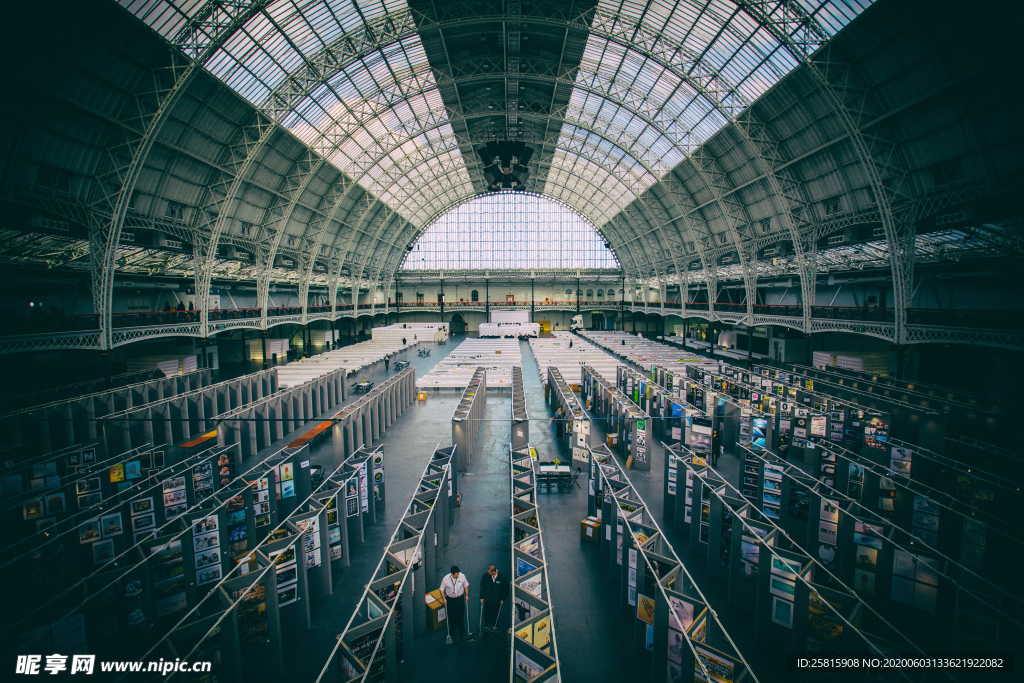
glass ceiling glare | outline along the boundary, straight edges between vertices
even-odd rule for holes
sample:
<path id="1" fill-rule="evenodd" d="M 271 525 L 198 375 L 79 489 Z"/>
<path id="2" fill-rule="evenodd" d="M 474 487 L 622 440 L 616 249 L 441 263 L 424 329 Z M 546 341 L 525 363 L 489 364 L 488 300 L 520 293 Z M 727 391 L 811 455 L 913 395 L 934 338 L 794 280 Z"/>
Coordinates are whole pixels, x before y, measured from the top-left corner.
<path id="1" fill-rule="evenodd" d="M 709 138 L 798 65 L 797 59 L 766 29 L 730 0 L 599 0 L 592 33 L 588 38 L 544 191 L 565 201 L 602 225 L 685 158 L 689 151 Z M 833 36 L 869 5 L 873 0 L 798 0 L 797 5 L 814 18 L 828 37 Z M 612 34 L 650 46 L 652 54 L 672 55 L 668 65 L 596 33 Z M 700 93 L 687 78 L 694 76 L 697 63 L 703 76 L 714 75 L 715 88 Z"/>
<path id="2" fill-rule="evenodd" d="M 406 270 L 500 270 L 523 269 L 617 269 L 619 265 L 614 255 L 605 245 L 605 241 L 590 222 L 564 204 L 539 195 L 521 192 L 499 192 L 480 196 L 465 202 L 444 214 L 422 232 L 402 266 Z"/>
<path id="3" fill-rule="evenodd" d="M 293 102 L 291 112 L 278 119 L 279 123 L 412 223 L 420 225 L 452 203 L 473 193 L 472 185 L 418 34 L 364 55 L 338 70 L 326 81 Z M 405 0 L 277 0 L 252 17 L 203 65 L 213 74 L 258 107 L 266 105 L 274 91 L 285 83 L 287 75 L 298 70 L 339 38 L 384 15 L 408 10 Z M 203 0 L 120 0 L 129 10 L 167 38 L 173 41 L 189 20 L 207 5 Z"/>

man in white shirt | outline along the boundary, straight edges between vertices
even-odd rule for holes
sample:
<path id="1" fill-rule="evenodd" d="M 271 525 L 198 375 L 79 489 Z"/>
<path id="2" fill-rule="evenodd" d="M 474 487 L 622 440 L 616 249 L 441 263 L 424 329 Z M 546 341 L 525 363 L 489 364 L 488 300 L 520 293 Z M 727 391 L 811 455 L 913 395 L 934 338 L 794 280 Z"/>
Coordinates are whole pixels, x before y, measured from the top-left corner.
<path id="1" fill-rule="evenodd" d="M 452 644 L 453 640 L 461 635 L 468 635 L 466 625 L 466 615 L 467 601 L 470 591 L 470 585 L 467 579 L 460 571 L 458 566 L 452 566 L 450 574 L 446 575 L 442 580 L 440 588 L 447 607 L 449 626 L 447 643 Z"/>

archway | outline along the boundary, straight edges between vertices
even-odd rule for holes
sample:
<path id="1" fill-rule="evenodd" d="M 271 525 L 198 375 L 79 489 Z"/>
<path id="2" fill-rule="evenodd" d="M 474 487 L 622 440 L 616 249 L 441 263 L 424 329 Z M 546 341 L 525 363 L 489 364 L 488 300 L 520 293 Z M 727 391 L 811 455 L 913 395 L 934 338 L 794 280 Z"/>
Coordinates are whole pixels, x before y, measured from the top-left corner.
<path id="1" fill-rule="evenodd" d="M 466 323 L 460 313 L 454 313 L 449 325 L 451 335 L 464 335 L 466 331 Z"/>
<path id="2" fill-rule="evenodd" d="M 592 312 L 592 322 L 591 329 L 596 330 L 605 330 L 606 326 L 604 313 L 599 311 Z"/>

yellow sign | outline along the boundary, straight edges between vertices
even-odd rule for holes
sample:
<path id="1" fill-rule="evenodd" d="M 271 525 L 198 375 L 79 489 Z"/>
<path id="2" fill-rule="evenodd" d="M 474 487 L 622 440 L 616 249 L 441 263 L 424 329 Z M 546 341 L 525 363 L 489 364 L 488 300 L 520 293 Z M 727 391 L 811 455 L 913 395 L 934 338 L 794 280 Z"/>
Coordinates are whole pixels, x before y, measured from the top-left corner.
<path id="1" fill-rule="evenodd" d="M 655 603 L 654 599 L 643 594 L 639 594 L 637 604 L 637 618 L 645 623 L 650 624 L 654 624 L 655 608 Z"/>

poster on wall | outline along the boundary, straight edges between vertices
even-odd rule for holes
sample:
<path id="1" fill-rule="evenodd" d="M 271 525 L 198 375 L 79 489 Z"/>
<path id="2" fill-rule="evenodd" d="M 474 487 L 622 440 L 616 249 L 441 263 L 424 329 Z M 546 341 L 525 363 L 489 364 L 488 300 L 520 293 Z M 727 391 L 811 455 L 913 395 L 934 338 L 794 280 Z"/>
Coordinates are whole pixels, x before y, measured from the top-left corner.
<path id="1" fill-rule="evenodd" d="M 303 537 L 302 542 L 306 568 L 320 566 L 322 561 L 320 531 L 320 523 L 319 516 L 315 516 L 305 520 L 297 520 L 295 523 Z"/>
<path id="2" fill-rule="evenodd" d="M 271 524 L 270 480 L 267 477 L 257 478 L 252 504 L 253 522 L 255 528 L 262 528 Z"/>
<path id="3" fill-rule="evenodd" d="M 294 473 L 294 463 L 286 462 L 275 467 L 276 483 L 276 494 L 277 501 L 295 496 Z"/>
<path id="4" fill-rule="evenodd" d="M 218 581 L 221 577 L 221 561 L 220 548 L 219 517 L 215 514 L 193 521 L 193 539 L 194 563 L 196 574 L 196 585 L 204 585 Z"/>
<path id="5" fill-rule="evenodd" d="M 202 501 L 214 493 L 213 467 L 213 463 L 208 461 L 196 466 L 192 471 L 193 489 L 197 501 Z"/>
<path id="6" fill-rule="evenodd" d="M 817 415 L 810 418 L 810 432 L 812 436 L 826 437 L 827 431 L 827 418 L 823 415 Z"/>

